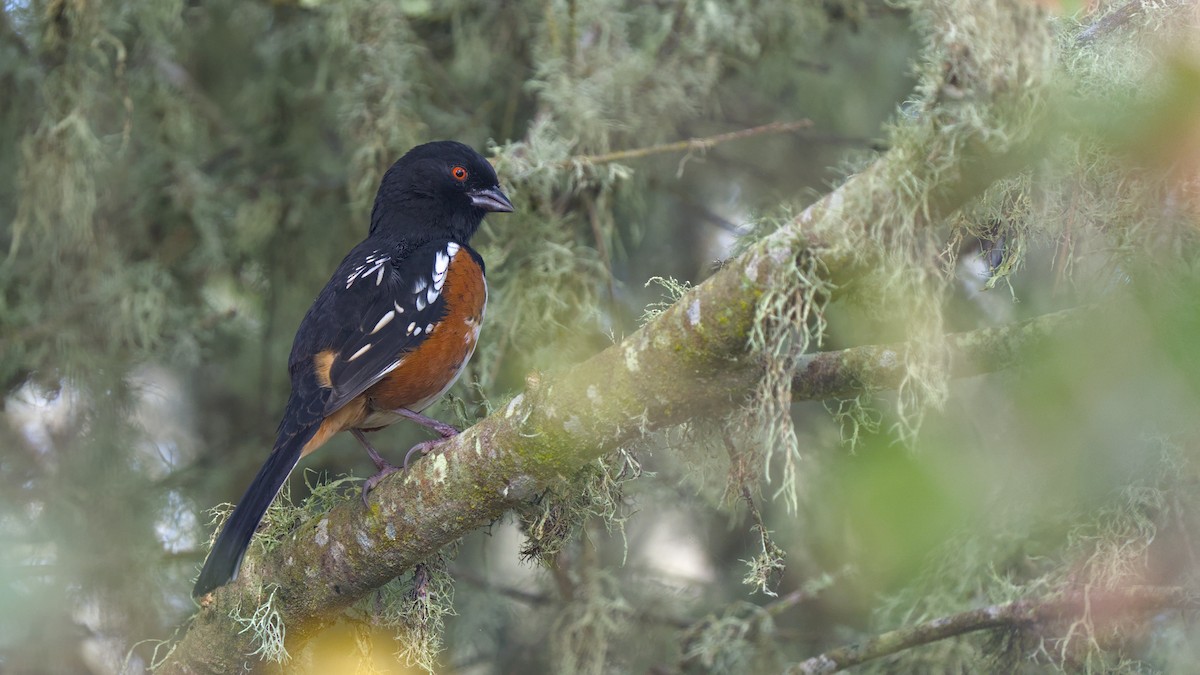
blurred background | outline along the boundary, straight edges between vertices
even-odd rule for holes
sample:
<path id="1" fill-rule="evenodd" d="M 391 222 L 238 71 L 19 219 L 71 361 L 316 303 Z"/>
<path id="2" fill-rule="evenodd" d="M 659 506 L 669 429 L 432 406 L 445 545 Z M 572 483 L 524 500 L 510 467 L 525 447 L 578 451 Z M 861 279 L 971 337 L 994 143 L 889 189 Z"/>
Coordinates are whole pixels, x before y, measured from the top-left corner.
<path id="1" fill-rule="evenodd" d="M 886 149 L 924 67 L 918 12 L 879 1 L 636 1 L 596 0 L 99 3 L 87 0 L 4 0 L 0 35 L 0 673 L 114 673 L 146 670 L 195 608 L 189 592 L 211 536 L 212 507 L 237 499 L 269 451 L 288 390 L 286 362 L 295 326 L 342 256 L 363 237 L 381 173 L 413 144 L 453 137 L 492 155 L 517 214 L 489 218 L 473 243 L 487 261 L 491 300 L 480 349 L 450 399 L 427 412 L 465 426 L 506 402 L 531 372 L 564 369 L 637 329 L 645 308 L 669 295 L 651 276 L 698 284 L 747 242 L 765 234 Z M 986 604 L 1073 587 L 1195 586 L 1199 533 L 1196 460 L 1200 414 L 1200 285 L 1195 253 L 1200 185 L 1200 75 L 1188 2 L 1051 4 L 1062 55 L 1056 82 L 1071 114 L 1033 169 L 996 186 L 936 235 L 944 257 L 931 260 L 939 328 L 965 331 L 1086 304 L 1089 320 L 1002 372 L 951 381 L 914 440 L 891 392 L 793 405 L 802 456 L 795 511 L 765 481 L 753 510 L 728 489 L 729 459 L 719 433 L 699 426 L 658 435 L 628 450 L 643 474 L 622 483 L 609 518 L 583 519 L 550 564 L 522 560 L 526 527 L 513 517 L 466 538 L 446 565 L 455 582 L 436 672 L 765 672 L 870 634 Z M 983 634 L 916 649 L 870 666 L 888 672 L 1187 671 L 1200 657 L 1195 629 L 1178 608 L 1163 607 L 1129 629 Z M 397 631 L 349 617 L 293 662 L 319 672 L 409 672 Z M 903 340 L 922 318 L 847 300 L 831 307 L 823 350 Z M 304 461 L 291 480 L 294 501 L 321 480 L 373 472 L 365 454 L 346 436 Z M 742 582 L 763 550 L 755 510 L 786 559 L 766 588 Z M 377 440 L 395 458 L 425 435 L 399 424 Z M 659 144 L 747 130 L 741 137 L 677 152 Z M 1093 42 L 1075 42 L 1082 29 L 1138 5 Z"/>

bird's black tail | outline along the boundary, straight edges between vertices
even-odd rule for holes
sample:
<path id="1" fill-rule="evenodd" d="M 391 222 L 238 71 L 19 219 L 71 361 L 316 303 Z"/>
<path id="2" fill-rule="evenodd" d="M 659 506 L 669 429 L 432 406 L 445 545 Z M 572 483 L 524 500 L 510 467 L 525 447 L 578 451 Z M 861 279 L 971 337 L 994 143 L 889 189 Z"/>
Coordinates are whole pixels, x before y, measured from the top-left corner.
<path id="1" fill-rule="evenodd" d="M 236 578 L 244 555 L 251 539 L 268 507 L 299 460 L 304 446 L 314 435 L 319 425 L 311 425 L 294 434 L 281 436 L 271 454 L 254 479 L 228 519 L 210 552 L 197 580 L 192 593 L 193 597 L 199 597 Z"/>

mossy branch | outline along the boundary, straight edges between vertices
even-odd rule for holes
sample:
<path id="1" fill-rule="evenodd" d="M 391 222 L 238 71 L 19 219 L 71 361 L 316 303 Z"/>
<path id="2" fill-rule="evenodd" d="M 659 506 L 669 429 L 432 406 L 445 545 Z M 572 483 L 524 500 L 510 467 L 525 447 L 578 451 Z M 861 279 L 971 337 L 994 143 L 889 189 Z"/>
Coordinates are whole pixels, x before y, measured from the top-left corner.
<path id="1" fill-rule="evenodd" d="M 1086 614 L 1094 618 L 1114 619 L 1169 609 L 1200 610 L 1200 594 L 1184 588 L 1172 587 L 1139 586 L 1118 590 L 1077 591 L 1056 595 L 1022 599 L 967 611 L 884 633 L 859 643 L 843 646 L 793 665 L 784 671 L 789 675 L 822 675 L 836 672 L 911 648 L 968 633 L 999 628 L 1012 629 L 1028 629 L 1039 624 L 1072 620 Z"/>

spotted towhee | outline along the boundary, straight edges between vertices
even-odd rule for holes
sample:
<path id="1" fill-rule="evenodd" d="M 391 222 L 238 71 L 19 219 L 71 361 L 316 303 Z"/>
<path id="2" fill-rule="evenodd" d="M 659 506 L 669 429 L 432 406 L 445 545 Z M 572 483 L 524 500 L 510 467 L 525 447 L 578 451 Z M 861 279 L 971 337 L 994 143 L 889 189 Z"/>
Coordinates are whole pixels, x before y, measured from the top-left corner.
<path id="1" fill-rule="evenodd" d="M 475 349 L 487 297 L 483 258 L 467 244 L 487 212 L 511 212 L 514 207 L 499 187 L 496 174 L 488 162 L 469 146 L 444 140 L 414 147 L 385 173 L 376 196 L 368 236 L 347 255 L 306 314 L 295 337 L 289 361 L 292 390 L 271 453 L 221 531 L 193 589 L 196 598 L 236 578 L 243 555 L 265 511 L 300 458 L 317 449 L 337 432 L 347 430 L 364 446 L 380 471 L 364 485 L 364 497 L 380 478 L 398 469 L 381 458 L 362 434 L 405 418 L 433 429 L 444 438 L 458 433 L 453 427 L 418 414 L 445 393 L 458 378 Z M 427 441 L 409 451 L 427 451 L 436 441 Z"/>

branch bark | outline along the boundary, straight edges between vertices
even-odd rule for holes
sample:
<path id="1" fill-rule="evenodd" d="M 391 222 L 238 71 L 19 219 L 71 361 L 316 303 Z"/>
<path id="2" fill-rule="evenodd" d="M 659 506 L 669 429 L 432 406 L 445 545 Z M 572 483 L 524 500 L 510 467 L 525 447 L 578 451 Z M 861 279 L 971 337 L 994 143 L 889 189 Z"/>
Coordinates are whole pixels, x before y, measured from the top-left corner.
<path id="1" fill-rule="evenodd" d="M 1080 591 L 1058 595 L 1029 598 L 967 611 L 884 633 L 859 643 L 843 646 L 808 659 L 785 670 L 788 675 L 822 675 L 839 671 L 914 647 L 973 632 L 998 628 L 1019 628 L 1050 621 L 1059 621 L 1088 614 L 1092 616 L 1122 616 L 1166 609 L 1200 610 L 1200 595 L 1184 588 L 1145 586 L 1112 591 Z"/>

